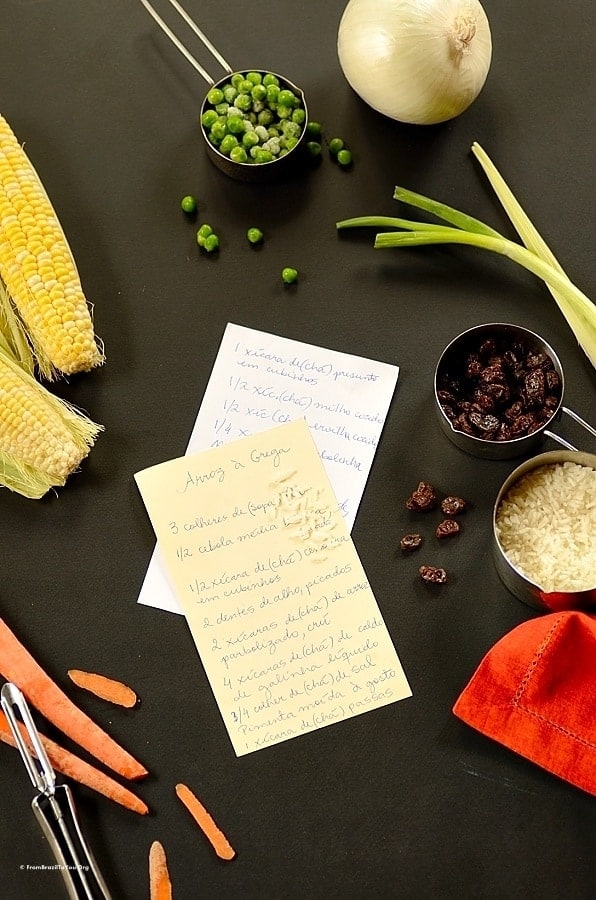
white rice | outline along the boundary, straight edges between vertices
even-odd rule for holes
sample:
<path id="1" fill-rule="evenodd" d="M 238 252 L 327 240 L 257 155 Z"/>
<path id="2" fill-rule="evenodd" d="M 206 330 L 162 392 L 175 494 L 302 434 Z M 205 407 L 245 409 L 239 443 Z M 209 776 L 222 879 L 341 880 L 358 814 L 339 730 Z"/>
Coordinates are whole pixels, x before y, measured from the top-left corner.
<path id="1" fill-rule="evenodd" d="M 509 561 L 529 580 L 545 591 L 561 591 L 566 592 L 590 590 L 596 588 L 596 469 L 586 465 L 566 462 L 541 466 L 528 472 L 512 485 L 499 505 L 496 516 L 496 533 L 502 548 Z"/>

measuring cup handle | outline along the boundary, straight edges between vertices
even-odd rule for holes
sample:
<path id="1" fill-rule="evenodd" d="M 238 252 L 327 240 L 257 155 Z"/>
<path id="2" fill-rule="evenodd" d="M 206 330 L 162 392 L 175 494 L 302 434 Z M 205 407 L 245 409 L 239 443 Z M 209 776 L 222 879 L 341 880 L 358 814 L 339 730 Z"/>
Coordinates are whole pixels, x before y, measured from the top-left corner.
<path id="1" fill-rule="evenodd" d="M 551 431 L 545 430 L 543 433 L 543 435 L 550 438 L 567 449 L 573 451 L 577 452 L 578 448 L 573 445 L 567 441 Z"/>
<path id="2" fill-rule="evenodd" d="M 576 413 L 572 410 L 564 406 L 560 410 L 565 413 L 569 416 L 576 422 L 584 428 L 591 434 L 596 438 L 596 429 L 591 426 Z"/>

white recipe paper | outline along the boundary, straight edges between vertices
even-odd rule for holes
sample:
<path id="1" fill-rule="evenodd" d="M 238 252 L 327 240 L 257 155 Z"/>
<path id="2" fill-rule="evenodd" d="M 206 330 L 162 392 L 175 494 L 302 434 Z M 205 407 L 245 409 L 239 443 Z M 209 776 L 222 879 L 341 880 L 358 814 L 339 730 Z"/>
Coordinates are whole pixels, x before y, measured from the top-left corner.
<path id="1" fill-rule="evenodd" d="M 190 454 L 219 446 L 299 418 L 305 418 L 337 499 L 348 530 L 352 528 L 370 470 L 399 374 L 397 366 L 315 346 L 229 323 L 226 328 L 186 451 Z M 171 587 L 159 549 L 156 545 L 137 602 L 172 612 L 182 612 Z"/>

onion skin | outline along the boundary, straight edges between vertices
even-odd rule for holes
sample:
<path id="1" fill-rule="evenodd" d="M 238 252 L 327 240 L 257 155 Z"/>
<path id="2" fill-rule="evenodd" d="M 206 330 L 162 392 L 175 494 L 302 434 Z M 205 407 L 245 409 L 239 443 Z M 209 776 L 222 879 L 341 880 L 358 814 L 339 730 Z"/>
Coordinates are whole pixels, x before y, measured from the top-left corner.
<path id="1" fill-rule="evenodd" d="M 337 50 L 342 71 L 353 90 L 373 109 L 395 120 L 411 124 L 435 124 L 449 120 L 463 113 L 478 96 L 487 78 L 492 56 L 492 40 L 487 16 L 478 0 L 349 0 L 339 24 Z"/>

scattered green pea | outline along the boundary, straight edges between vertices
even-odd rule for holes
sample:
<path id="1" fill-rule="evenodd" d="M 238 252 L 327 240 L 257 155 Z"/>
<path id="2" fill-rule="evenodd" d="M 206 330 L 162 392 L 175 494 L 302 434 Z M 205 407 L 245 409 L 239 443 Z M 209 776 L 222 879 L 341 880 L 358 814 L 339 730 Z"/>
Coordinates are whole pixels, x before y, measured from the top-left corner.
<path id="1" fill-rule="evenodd" d="M 329 142 L 329 151 L 332 155 L 336 156 L 345 146 L 344 141 L 340 138 L 332 138 Z"/>
<path id="2" fill-rule="evenodd" d="M 219 248 L 219 239 L 217 235 L 213 233 L 206 237 L 203 245 L 205 250 L 209 253 L 213 252 Z"/>
<path id="3" fill-rule="evenodd" d="M 296 282 L 298 277 L 298 272 L 295 268 L 289 267 L 283 267 L 281 274 L 282 279 L 285 284 L 292 284 Z"/>
<path id="4" fill-rule="evenodd" d="M 195 198 L 191 195 L 187 195 L 181 199 L 181 207 L 184 212 L 190 214 L 195 212 L 197 208 L 197 202 Z"/>
<path id="5" fill-rule="evenodd" d="M 248 241 L 252 244 L 256 244 L 260 243 L 263 239 L 263 232 L 257 227 L 249 227 L 247 231 L 247 237 Z"/>
<path id="6" fill-rule="evenodd" d="M 336 158 L 338 163 L 342 166 L 347 167 L 352 163 L 352 153 L 347 149 L 341 149 L 337 154 Z"/>
<path id="7" fill-rule="evenodd" d="M 306 143 L 306 148 L 312 157 L 319 157 L 322 151 L 322 147 L 320 143 L 316 141 L 310 141 Z"/>
<path id="8" fill-rule="evenodd" d="M 198 245 L 201 247 L 205 247 L 205 243 L 206 239 L 212 235 L 213 231 L 212 227 L 209 224 L 205 223 L 198 228 L 196 237 Z"/>
<path id="9" fill-rule="evenodd" d="M 307 124 L 306 127 L 307 134 L 312 137 L 318 139 L 321 137 L 322 131 L 322 127 L 320 123 L 315 121 L 310 120 Z"/>

